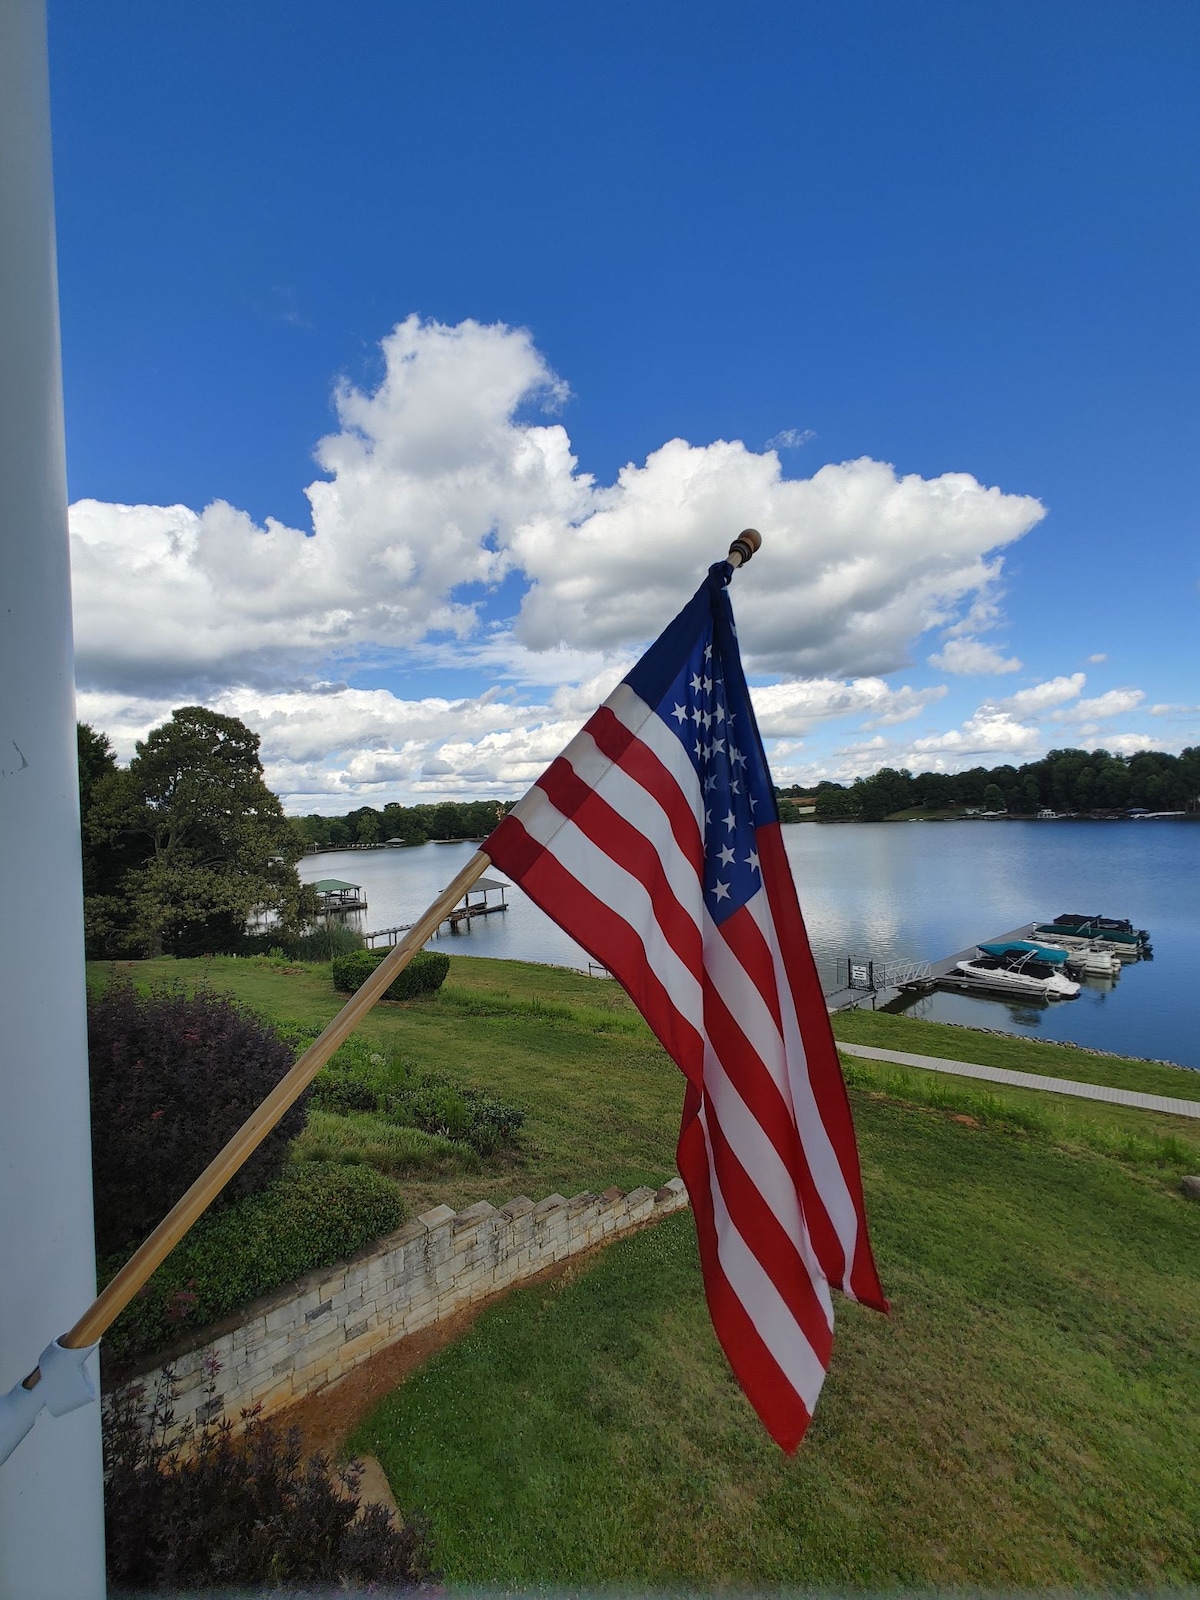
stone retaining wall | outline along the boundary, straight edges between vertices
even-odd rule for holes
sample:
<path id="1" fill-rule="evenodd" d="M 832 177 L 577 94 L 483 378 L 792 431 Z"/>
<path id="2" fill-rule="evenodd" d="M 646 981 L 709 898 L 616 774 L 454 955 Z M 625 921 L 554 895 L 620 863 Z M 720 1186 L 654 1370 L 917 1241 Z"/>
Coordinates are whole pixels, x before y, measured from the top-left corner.
<path id="1" fill-rule="evenodd" d="M 382 1347 L 536 1275 L 549 1266 L 688 1205 L 682 1179 L 674 1178 L 657 1192 L 645 1186 L 626 1193 L 614 1188 L 599 1195 L 585 1192 L 567 1200 L 556 1193 L 537 1203 L 520 1196 L 498 1210 L 486 1201 L 456 1213 L 450 1206 L 438 1206 L 344 1263 L 312 1273 L 217 1325 L 206 1343 L 185 1350 L 170 1361 L 177 1383 L 176 1419 L 202 1421 L 222 1410 L 235 1420 L 242 1408 L 260 1404 L 264 1416 L 337 1380 Z M 161 1366 L 132 1379 L 152 1395 L 162 1372 Z M 217 1370 L 215 1395 L 207 1393 L 214 1362 Z"/>

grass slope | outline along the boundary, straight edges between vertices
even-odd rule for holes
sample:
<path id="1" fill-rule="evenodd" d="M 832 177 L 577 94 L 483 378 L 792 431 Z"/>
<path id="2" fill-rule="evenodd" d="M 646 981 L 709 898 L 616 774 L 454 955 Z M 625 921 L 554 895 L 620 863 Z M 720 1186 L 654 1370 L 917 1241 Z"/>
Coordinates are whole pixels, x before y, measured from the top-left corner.
<path id="1" fill-rule="evenodd" d="M 556 1284 L 517 1293 L 396 1393 L 355 1442 L 382 1455 L 402 1504 L 423 1503 L 432 1518 L 448 1579 L 457 1582 L 866 1585 L 1137 1586 L 1200 1581 L 1200 1443 L 1195 1402 L 1200 1302 L 1200 1209 L 1179 1195 L 1179 1170 L 1200 1171 L 1197 1123 L 848 1059 L 876 1247 L 895 1312 L 887 1320 L 840 1303 L 836 1359 L 813 1427 L 797 1458 L 786 1460 L 767 1440 L 727 1371 L 708 1324 L 687 1215 L 612 1247 Z M 477 1171 L 424 1171 L 401 1182 L 410 1208 L 659 1181 L 671 1170 L 682 1083 L 616 986 L 559 970 L 455 957 L 447 987 L 434 1000 L 378 1007 L 362 1030 L 385 1051 L 522 1104 L 529 1114 L 520 1160 L 484 1160 Z M 1185 1073 L 894 1017 L 858 1014 L 835 1022 L 842 1035 L 919 1052 L 1182 1094 L 1193 1081 Z M 230 960 L 140 964 L 138 977 L 208 981 L 276 1019 L 320 1025 L 338 1008 L 327 969 Z M 378 1129 L 334 1126 L 320 1119 L 312 1137 L 369 1146 Z M 381 1148 L 380 1164 L 408 1158 Z"/>
<path id="2" fill-rule="evenodd" d="M 1200 1427 L 1194 1402 L 1200 1281 L 1200 1211 L 1111 1162 L 984 1128 L 966 1128 L 937 1113 L 869 1101 L 856 1108 L 876 1247 L 893 1310 L 887 1319 L 841 1302 L 834 1363 L 812 1430 L 792 1460 L 771 1446 L 730 1376 L 708 1325 L 688 1215 L 616 1245 L 565 1281 L 516 1294 L 393 1394 L 351 1443 L 380 1456 L 401 1504 L 425 1507 L 451 1584 L 861 1585 L 1136 1586 L 1200 1581 Z"/>
<path id="3" fill-rule="evenodd" d="M 527 1113 L 519 1160 L 491 1159 L 470 1167 L 437 1161 L 433 1149 L 424 1170 L 407 1174 L 402 1186 L 410 1215 L 444 1202 L 459 1208 L 484 1198 L 500 1205 L 520 1192 L 536 1200 L 550 1193 L 661 1184 L 671 1174 L 684 1084 L 616 983 L 525 963 L 454 957 L 449 979 L 437 996 L 402 1004 L 380 1002 L 359 1030 L 361 1035 L 416 1070 L 433 1070 L 522 1106 Z M 270 962 L 220 957 L 208 961 L 166 960 L 129 965 L 137 982 L 204 982 L 230 992 L 270 1019 L 322 1026 L 341 1008 L 326 966 L 273 967 Z M 319 1116 L 305 1142 L 309 1152 L 334 1152 L 359 1136 L 364 1159 L 371 1160 L 372 1129 L 351 1127 L 352 1119 Z M 382 1170 L 396 1170 L 381 1149 Z"/>

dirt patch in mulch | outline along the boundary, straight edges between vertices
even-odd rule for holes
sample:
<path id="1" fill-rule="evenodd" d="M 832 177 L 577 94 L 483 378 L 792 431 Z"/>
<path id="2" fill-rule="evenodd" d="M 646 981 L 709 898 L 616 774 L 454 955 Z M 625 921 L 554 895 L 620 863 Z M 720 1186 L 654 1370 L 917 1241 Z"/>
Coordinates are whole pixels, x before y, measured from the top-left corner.
<path id="1" fill-rule="evenodd" d="M 463 1335 L 482 1313 L 512 1292 L 506 1288 L 428 1327 L 382 1348 L 336 1382 L 272 1414 L 270 1421 L 284 1430 L 298 1427 L 305 1455 L 321 1452 L 334 1461 L 344 1453 L 346 1441 L 365 1416 L 434 1354 Z M 600 1244 L 546 1268 L 511 1288 L 528 1288 L 574 1272 L 604 1246 Z"/>

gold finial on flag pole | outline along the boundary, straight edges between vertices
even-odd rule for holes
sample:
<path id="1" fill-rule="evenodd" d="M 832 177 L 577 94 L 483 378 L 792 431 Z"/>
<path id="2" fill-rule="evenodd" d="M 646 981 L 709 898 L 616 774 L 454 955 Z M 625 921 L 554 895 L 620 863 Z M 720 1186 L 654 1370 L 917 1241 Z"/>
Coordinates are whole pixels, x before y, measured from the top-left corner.
<path id="1" fill-rule="evenodd" d="M 749 528 L 742 531 L 730 546 L 728 557 L 729 563 L 736 569 L 740 566 L 748 563 L 761 546 L 762 536 L 756 529 Z"/>

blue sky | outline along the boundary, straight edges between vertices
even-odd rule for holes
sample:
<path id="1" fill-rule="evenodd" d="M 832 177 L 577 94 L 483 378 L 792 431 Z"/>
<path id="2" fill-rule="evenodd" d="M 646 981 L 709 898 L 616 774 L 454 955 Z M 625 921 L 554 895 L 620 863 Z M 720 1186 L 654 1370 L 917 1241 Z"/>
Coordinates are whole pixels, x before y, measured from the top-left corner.
<path id="1" fill-rule="evenodd" d="M 51 0 L 51 56 L 81 711 L 123 750 L 175 705 L 199 698 L 259 728 L 270 779 L 296 811 L 465 793 L 518 795 L 747 522 L 768 538 L 733 597 L 778 780 L 848 777 L 886 762 L 947 769 L 1033 757 L 1056 745 L 1175 749 L 1200 741 L 1196 479 L 1200 11 L 1191 3 L 666 4 L 223 4 L 189 7 Z"/>

